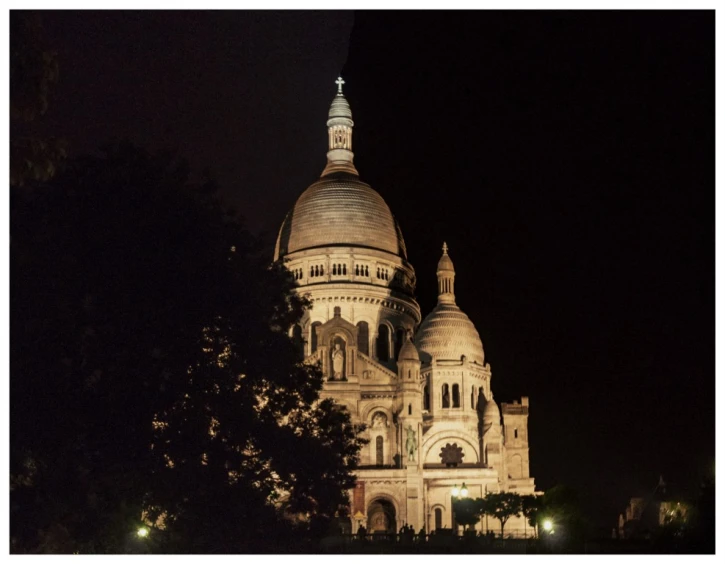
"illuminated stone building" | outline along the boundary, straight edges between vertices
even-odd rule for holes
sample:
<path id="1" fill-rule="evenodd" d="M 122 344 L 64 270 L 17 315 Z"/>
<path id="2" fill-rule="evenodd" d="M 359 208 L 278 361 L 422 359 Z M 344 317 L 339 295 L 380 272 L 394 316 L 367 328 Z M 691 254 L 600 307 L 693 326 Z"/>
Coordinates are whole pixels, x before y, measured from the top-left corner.
<path id="1" fill-rule="evenodd" d="M 330 149 L 322 176 L 304 191 L 283 221 L 276 244 L 274 260 L 283 260 L 298 282 L 298 292 L 308 296 L 313 305 L 292 332 L 304 348 L 306 360 L 320 363 L 325 377 L 323 397 L 331 397 L 348 408 L 355 423 L 364 423 L 369 444 L 363 448 L 357 486 L 351 494 L 352 528 L 363 522 L 369 531 L 396 530 L 404 523 L 428 530 L 453 526 L 452 489 L 465 483 L 468 497 L 483 497 L 487 492 L 510 491 L 526 494 L 534 492 L 534 480 L 529 474 L 528 421 L 529 399 L 496 405 L 491 387 L 492 375 L 477 329 L 456 303 L 454 264 L 445 244 L 438 265 L 438 305 L 423 319 L 415 298 L 416 274 L 408 260 L 402 231 L 382 196 L 361 180 L 352 160 L 352 111 L 342 92 L 342 80 L 338 78 L 338 91 L 332 102 L 327 122 Z M 509 520 L 505 531 L 532 534 L 522 518 Z M 476 528 L 499 530 L 498 521 L 484 519 Z"/>

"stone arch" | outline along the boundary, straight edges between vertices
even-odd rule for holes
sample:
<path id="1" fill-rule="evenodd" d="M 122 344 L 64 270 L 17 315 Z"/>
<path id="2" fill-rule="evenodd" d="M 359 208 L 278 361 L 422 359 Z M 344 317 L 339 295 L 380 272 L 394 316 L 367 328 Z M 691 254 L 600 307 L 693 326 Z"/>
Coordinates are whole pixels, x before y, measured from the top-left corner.
<path id="1" fill-rule="evenodd" d="M 364 423 L 370 427 L 371 419 L 375 411 L 381 411 L 387 416 L 388 420 L 388 424 L 392 424 L 392 410 L 387 406 L 381 403 L 376 402 L 364 408 L 361 419 Z"/>
<path id="2" fill-rule="evenodd" d="M 380 321 L 378 325 L 375 342 L 375 354 L 378 361 L 385 362 L 390 361 L 392 352 L 391 348 L 392 342 L 393 329 L 390 323 L 385 321 Z"/>
<path id="3" fill-rule="evenodd" d="M 316 328 L 322 325 L 322 322 L 316 321 L 310 324 L 310 354 L 315 353 L 318 347 L 318 337 L 317 333 Z"/>
<path id="4" fill-rule="evenodd" d="M 439 442 L 444 441 L 452 443 L 457 442 L 461 447 L 461 443 L 465 443 L 466 447 L 466 453 L 471 452 L 475 455 L 475 460 L 471 460 L 468 456 L 464 459 L 464 463 L 476 463 L 480 462 L 480 454 L 477 445 L 478 442 L 476 438 L 460 431 L 445 430 L 437 433 L 430 437 L 425 441 L 421 450 L 424 454 L 422 459 L 424 463 L 428 460 L 431 451 Z"/>
<path id="5" fill-rule="evenodd" d="M 443 527 L 446 521 L 445 520 L 446 510 L 444 505 L 438 503 L 431 506 L 431 513 L 433 521 L 430 525 L 430 531 L 436 530 Z"/>
<path id="6" fill-rule="evenodd" d="M 358 332 L 357 345 L 358 351 L 364 354 L 369 356 L 370 353 L 369 350 L 370 339 L 369 334 L 369 323 L 364 320 L 360 320 L 356 325 Z"/>
<path id="7" fill-rule="evenodd" d="M 390 504 L 394 510 L 396 519 L 398 522 L 402 517 L 399 504 L 394 493 L 387 488 L 374 491 L 374 493 L 366 494 L 366 508 L 368 524 L 369 524 L 370 512 L 371 507 L 377 500 L 382 500 Z M 397 532 L 397 527 L 392 532 Z M 371 532 L 370 527 L 368 527 L 368 532 Z"/>

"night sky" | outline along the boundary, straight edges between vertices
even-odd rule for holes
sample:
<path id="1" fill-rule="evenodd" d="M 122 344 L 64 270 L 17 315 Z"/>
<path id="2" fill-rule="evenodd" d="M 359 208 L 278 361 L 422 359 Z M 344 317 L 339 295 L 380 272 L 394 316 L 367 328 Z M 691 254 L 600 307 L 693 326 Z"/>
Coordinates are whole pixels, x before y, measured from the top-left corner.
<path id="1" fill-rule="evenodd" d="M 660 474 L 682 491 L 694 493 L 700 477 L 713 468 L 715 447 L 714 168 L 714 12 L 57 12 L 44 14 L 46 37 L 58 54 L 61 75 L 40 130 L 67 139 L 72 155 L 94 150 L 109 140 L 127 138 L 149 148 L 173 147 L 199 172 L 208 167 L 222 185 L 224 198 L 244 215 L 251 230 L 262 234 L 271 252 L 278 227 L 299 194 L 318 177 L 325 163 L 327 110 L 341 71 L 355 122 L 353 146 L 361 178 L 382 194 L 400 223 L 418 280 L 417 298 L 425 315 L 436 305 L 435 268 L 445 239 L 455 265 L 457 302 L 479 329 L 493 374 L 492 388 L 498 402 L 530 396 L 530 468 L 540 490 L 562 483 L 578 488 L 594 523 L 612 528 L 630 497 L 651 492 Z"/>

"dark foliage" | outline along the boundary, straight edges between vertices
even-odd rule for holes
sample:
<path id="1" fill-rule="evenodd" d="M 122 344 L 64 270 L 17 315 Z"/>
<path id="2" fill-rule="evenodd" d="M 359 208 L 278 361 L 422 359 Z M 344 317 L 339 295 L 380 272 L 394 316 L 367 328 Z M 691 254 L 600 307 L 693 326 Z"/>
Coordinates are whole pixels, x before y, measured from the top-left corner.
<path id="1" fill-rule="evenodd" d="M 125 144 L 108 148 L 101 156 L 75 160 L 44 189 L 11 192 L 11 551 L 16 552 L 206 552 L 283 551 L 292 531 L 301 535 L 317 529 L 345 505 L 360 442 L 346 412 L 329 401 L 318 402 L 322 379 L 318 368 L 302 364 L 286 329 L 301 316 L 306 303 L 291 292 L 294 282 L 282 265 L 270 266 L 242 225 L 216 202 L 214 182 L 190 183 L 185 165 L 168 155 L 153 156 Z M 141 550 L 134 535 L 143 517 L 154 526 Z"/>
<path id="2" fill-rule="evenodd" d="M 10 185 L 21 186 L 31 181 L 46 181 L 54 175 L 58 165 L 66 155 L 65 144 L 62 140 L 38 135 L 33 126 L 37 119 L 45 113 L 48 107 L 51 87 L 57 82 L 59 73 L 57 55 L 47 44 L 44 37 L 41 19 L 38 12 L 13 11 L 10 15 L 10 106 L 11 125 L 10 158 Z"/>

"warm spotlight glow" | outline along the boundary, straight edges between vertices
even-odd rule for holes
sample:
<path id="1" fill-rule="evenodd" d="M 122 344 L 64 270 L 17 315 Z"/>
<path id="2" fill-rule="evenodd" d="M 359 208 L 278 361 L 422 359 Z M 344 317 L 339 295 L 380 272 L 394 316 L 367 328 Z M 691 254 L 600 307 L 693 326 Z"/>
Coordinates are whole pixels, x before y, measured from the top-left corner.
<path id="1" fill-rule="evenodd" d="M 467 497 L 468 493 L 468 490 L 464 482 L 463 484 L 460 491 L 460 496 L 463 497 Z"/>
<path id="2" fill-rule="evenodd" d="M 137 531 L 137 533 L 138 537 L 143 538 L 147 537 L 149 533 L 149 532 L 148 528 L 144 527 L 140 527 Z"/>
<path id="3" fill-rule="evenodd" d="M 454 485 L 453 489 L 451 490 L 451 494 L 455 497 L 459 496 L 460 490 L 457 485 Z"/>
<path id="4" fill-rule="evenodd" d="M 553 528 L 553 524 L 551 520 L 548 519 L 543 522 L 543 526 L 544 530 L 549 531 L 551 531 Z"/>

